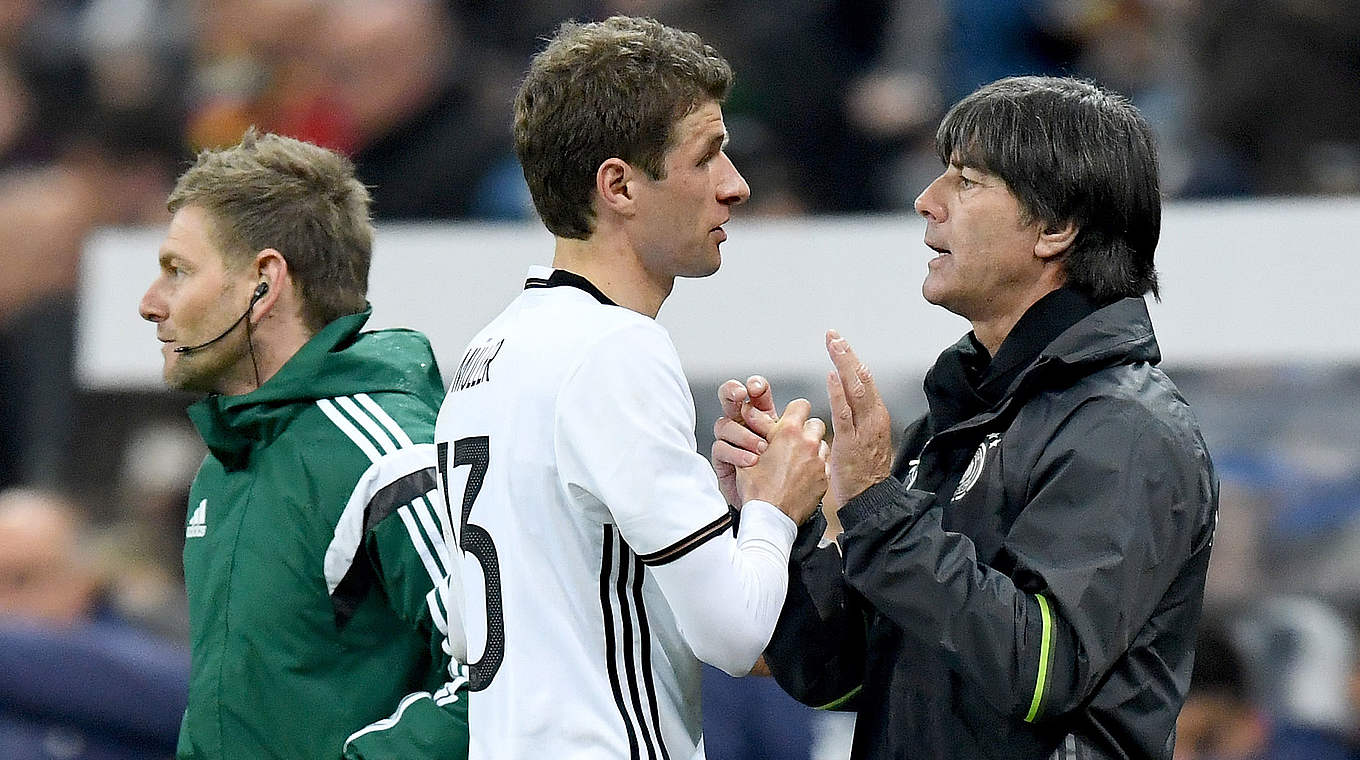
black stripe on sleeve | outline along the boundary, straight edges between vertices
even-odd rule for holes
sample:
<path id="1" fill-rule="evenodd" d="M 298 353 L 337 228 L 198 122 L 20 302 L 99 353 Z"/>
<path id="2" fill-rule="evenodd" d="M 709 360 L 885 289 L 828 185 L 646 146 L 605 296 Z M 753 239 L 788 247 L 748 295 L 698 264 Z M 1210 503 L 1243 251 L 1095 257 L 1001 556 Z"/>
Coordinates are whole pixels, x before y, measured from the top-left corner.
<path id="1" fill-rule="evenodd" d="M 637 719 L 649 760 L 658 760 L 657 748 L 646 721 L 639 685 L 639 669 L 650 671 L 650 662 L 640 668 L 634 654 L 633 637 L 633 617 L 635 613 L 640 614 L 640 603 L 636 609 L 630 602 L 628 591 L 630 567 L 636 564 L 639 572 L 642 568 L 641 564 L 633 561 L 634 554 L 620 536 L 619 573 L 616 586 L 622 616 L 624 645 L 624 665 L 633 712 Z M 640 584 L 641 578 L 640 571 L 635 581 Z M 641 639 L 645 642 L 650 635 L 644 634 Z M 638 624 L 640 633 L 642 626 L 640 620 Z"/>
<path id="2" fill-rule="evenodd" d="M 665 548 L 645 555 L 639 555 L 639 559 L 645 566 L 660 566 L 677 560 L 696 549 L 704 543 L 720 535 L 730 527 L 733 521 L 732 510 L 711 523 Z"/>
<path id="3" fill-rule="evenodd" d="M 632 585 L 632 593 L 638 617 L 641 645 L 640 667 L 642 669 L 646 698 L 650 705 L 651 729 L 656 738 L 656 744 L 660 751 L 661 760 L 670 760 L 664 740 L 660 733 L 660 726 L 656 693 L 651 658 L 650 631 L 646 610 L 642 596 L 644 565 L 635 555 L 633 563 L 634 579 Z"/>
<path id="4" fill-rule="evenodd" d="M 618 670 L 616 645 L 614 631 L 614 614 L 611 600 L 610 581 L 614 564 L 613 547 L 613 525 L 604 525 L 602 560 L 600 580 L 600 596 L 602 607 L 606 649 L 605 655 L 608 673 L 615 703 L 627 732 L 631 760 L 640 760 L 639 747 L 635 730 L 624 701 Z"/>
<path id="5" fill-rule="evenodd" d="M 377 578 L 377 558 L 365 552 L 366 536 L 378 525 L 401 507 L 421 497 L 436 487 L 435 467 L 428 467 L 403 476 L 381 489 L 369 499 L 364 511 L 363 522 L 363 532 L 352 563 L 331 595 L 331 599 L 337 631 L 346 626 L 370 591 Z"/>

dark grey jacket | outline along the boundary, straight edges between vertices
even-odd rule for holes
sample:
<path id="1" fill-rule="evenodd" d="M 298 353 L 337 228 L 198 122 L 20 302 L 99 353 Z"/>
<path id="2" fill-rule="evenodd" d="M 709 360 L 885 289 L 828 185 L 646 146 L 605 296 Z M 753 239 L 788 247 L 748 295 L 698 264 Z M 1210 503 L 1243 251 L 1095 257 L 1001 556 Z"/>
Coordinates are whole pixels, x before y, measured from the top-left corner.
<path id="1" fill-rule="evenodd" d="M 841 510 L 843 559 L 835 546 L 817 547 L 823 520 L 809 521 L 795 544 L 788 600 L 765 658 L 782 687 L 806 704 L 859 711 L 853 758 L 1171 758 L 1175 720 L 1187 692 L 1217 505 L 1217 481 L 1195 418 L 1172 382 L 1154 365 L 1161 359 L 1143 300 L 1125 299 L 1090 313 L 1049 343 L 988 410 L 936 431 L 931 424 L 947 401 L 929 394 L 933 412 L 910 427 L 894 475 L 855 498 Z M 966 350 L 969 337 L 942 355 Z"/>

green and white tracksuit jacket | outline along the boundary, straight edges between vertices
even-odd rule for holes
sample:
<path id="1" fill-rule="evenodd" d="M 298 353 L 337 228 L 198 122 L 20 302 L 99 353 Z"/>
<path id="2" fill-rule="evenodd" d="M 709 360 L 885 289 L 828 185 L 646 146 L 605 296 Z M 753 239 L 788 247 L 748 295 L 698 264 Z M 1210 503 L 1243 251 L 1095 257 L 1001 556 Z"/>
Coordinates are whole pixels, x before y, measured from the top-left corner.
<path id="1" fill-rule="evenodd" d="M 192 642 L 190 693 L 177 750 L 178 758 L 282 758 L 300 760 L 340 758 L 347 738 L 360 733 L 346 750 L 354 756 L 382 757 L 428 749 L 442 758 L 466 758 L 466 711 L 462 693 L 438 689 L 449 680 L 449 659 L 441 647 L 445 619 L 439 586 L 447 559 L 441 526 L 448 517 L 435 511 L 433 428 L 443 393 L 435 358 L 423 334 L 407 330 L 360 331 L 371 311 L 339 318 L 318 333 L 258 390 L 239 396 L 211 396 L 188 410 L 209 451 L 190 492 L 184 556 Z M 424 689 L 429 708 L 411 713 L 434 716 L 413 736 L 404 721 L 388 719 L 407 695 Z"/>

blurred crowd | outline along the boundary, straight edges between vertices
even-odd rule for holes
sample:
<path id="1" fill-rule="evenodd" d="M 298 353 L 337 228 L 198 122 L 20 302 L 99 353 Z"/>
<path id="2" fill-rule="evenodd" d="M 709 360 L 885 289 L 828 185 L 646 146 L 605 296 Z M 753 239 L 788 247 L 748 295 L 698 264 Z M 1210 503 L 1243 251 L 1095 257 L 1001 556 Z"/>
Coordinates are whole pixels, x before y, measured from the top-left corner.
<path id="1" fill-rule="evenodd" d="M 748 214 L 771 215 L 908 211 L 915 195 L 938 171 L 932 132 L 946 106 L 981 83 L 1016 73 L 1075 73 L 1125 93 L 1144 111 L 1159 137 L 1167 198 L 1360 193 L 1360 0 L 751 0 L 742 3 L 654 0 L 0 0 L 0 757 L 164 757 L 176 705 L 144 695 L 172 693 L 187 671 L 179 558 L 185 491 L 203 451 L 181 418 L 148 419 L 117 440 L 114 452 L 89 445 L 73 375 L 75 296 L 81 242 L 97 226 L 165 224 L 165 193 L 198 149 L 235 143 L 248 124 L 310 140 L 348 153 L 374 194 L 377 221 L 525 220 L 533 214 L 510 144 L 510 99 L 531 54 L 563 18 L 596 19 L 618 12 L 649 16 L 699 33 L 732 61 L 738 81 L 726 108 L 733 157 L 754 190 Z M 1289 404 L 1263 397 L 1254 409 L 1275 411 L 1272 421 L 1241 413 L 1242 388 L 1202 383 L 1209 434 L 1218 424 L 1225 496 L 1195 696 L 1184 717 L 1178 758 L 1354 758 L 1358 726 L 1355 613 L 1360 575 L 1360 452 L 1339 443 L 1321 451 L 1309 423 L 1354 432 L 1344 411 L 1360 383 L 1348 374 L 1314 390 L 1329 402 L 1325 421 L 1281 417 Z M 772 723 L 756 711 L 802 716 L 771 737 L 712 725 L 709 757 L 835 757 L 848 726 L 792 710 L 774 693 L 752 691 L 723 702 L 730 685 L 715 680 L 710 698 L 730 718 Z M 111 677 L 66 686 L 48 672 L 52 690 L 33 689 L 44 664 L 88 662 Z M 108 482 L 82 481 L 84 459 L 114 460 Z M 52 699 L 64 687 L 103 698 L 102 710 Z M 1261 387 L 1276 387 L 1298 406 L 1297 378 L 1272 378 Z M 35 628 L 61 657 L 34 655 Z M 1287 594 L 1260 603 L 1263 590 Z M 712 388 L 696 383 L 701 404 Z"/>

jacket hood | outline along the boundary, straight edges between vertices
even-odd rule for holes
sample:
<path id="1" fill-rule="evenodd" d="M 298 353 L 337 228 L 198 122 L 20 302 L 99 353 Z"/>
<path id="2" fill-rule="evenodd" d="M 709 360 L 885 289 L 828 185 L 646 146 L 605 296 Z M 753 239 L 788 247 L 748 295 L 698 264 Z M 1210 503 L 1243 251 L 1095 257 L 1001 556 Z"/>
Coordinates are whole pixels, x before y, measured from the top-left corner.
<path id="1" fill-rule="evenodd" d="M 948 430 L 965 421 L 970 428 L 976 423 L 993 419 L 1007 408 L 1045 388 L 1060 387 L 1105 367 L 1143 362 L 1157 364 L 1161 357 L 1146 305 L 1142 298 L 1125 298 L 1095 310 L 1053 338 L 1034 360 L 1019 373 L 999 399 L 993 402 L 982 400 L 962 379 L 961 363 L 979 351 L 971 331 L 945 351 L 926 377 L 926 394 L 930 404 L 932 424 L 939 425 L 936 432 Z"/>
<path id="2" fill-rule="evenodd" d="M 1039 356 L 1017 379 L 1006 394 L 1008 400 L 1025 398 L 1042 387 L 1059 387 L 1106 367 L 1138 363 L 1159 364 L 1161 357 L 1146 304 L 1142 298 L 1128 297 L 1099 309 L 1063 332 L 1042 351 Z"/>
<path id="3" fill-rule="evenodd" d="M 298 415 L 297 405 L 335 396 L 378 392 L 401 393 L 424 398 L 437 407 L 442 394 L 442 381 L 434 355 L 426 336 L 414 330 L 396 329 L 360 332 L 371 315 L 371 307 L 362 312 L 341 317 L 326 325 L 257 390 L 235 396 L 211 395 L 189 407 L 188 413 L 212 453 L 229 468 L 244 467 L 251 444 L 270 442 Z"/>
<path id="4" fill-rule="evenodd" d="M 1041 352 L 1039 363 L 1055 360 L 1070 366 L 1102 365 L 1139 362 L 1160 363 L 1161 356 L 1145 301 L 1141 298 L 1130 297 L 1122 299 L 1100 309 L 1063 332 Z"/>

